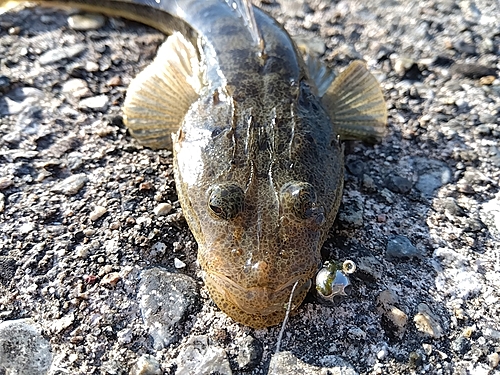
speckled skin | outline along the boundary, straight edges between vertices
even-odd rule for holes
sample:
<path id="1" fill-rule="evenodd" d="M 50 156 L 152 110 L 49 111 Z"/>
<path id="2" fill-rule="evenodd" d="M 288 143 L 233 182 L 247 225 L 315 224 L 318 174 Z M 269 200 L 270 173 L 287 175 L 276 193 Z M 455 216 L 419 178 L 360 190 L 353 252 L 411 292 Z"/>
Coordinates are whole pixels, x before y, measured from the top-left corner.
<path id="1" fill-rule="evenodd" d="M 223 85 L 209 88 L 190 109 L 174 142 L 174 158 L 177 187 L 184 214 L 199 245 L 198 257 L 210 295 L 219 307 L 236 321 L 259 329 L 282 322 L 293 285 L 298 282 L 293 300 L 293 309 L 300 305 L 320 264 L 320 249 L 337 213 L 343 185 L 343 153 L 335 131 L 315 92 L 314 83 L 309 79 L 301 57 L 286 32 L 269 16 L 257 10 L 256 20 L 265 42 L 264 58 L 260 56 L 258 46 L 252 43 L 250 34 L 241 27 L 241 20 L 229 17 L 217 21 L 217 26 L 206 38 L 218 59 L 217 71 L 223 74 Z M 214 215 L 208 203 L 213 185 L 226 183 L 235 184 L 244 192 L 243 208 L 236 217 L 227 220 Z M 317 199 L 308 203 L 316 212 L 323 211 L 323 218 L 298 212 L 297 198 L 284 186 L 291 182 L 299 189 L 305 181 L 312 186 Z M 228 31 L 239 28 L 239 33 Z"/>
<path id="2" fill-rule="evenodd" d="M 314 82 L 309 78 L 303 61 L 286 31 L 273 19 L 255 7 L 256 22 L 264 43 L 257 43 L 246 21 L 223 0 L 122 0 L 41 0 L 50 5 L 68 5 L 141 21 L 165 32 L 182 31 L 192 42 L 197 42 L 207 84 L 186 115 L 178 133 L 173 136 L 175 175 L 179 198 L 187 221 L 199 245 L 198 257 L 210 295 L 219 307 L 236 321 L 258 329 L 283 322 L 292 287 L 296 284 L 292 308 L 298 307 L 303 300 L 320 265 L 320 249 L 337 213 L 343 186 L 343 152 L 335 130 L 317 95 Z M 228 203 L 213 186 L 234 185 Z M 222 206 L 223 215 L 217 215 L 210 206 L 210 201 Z"/>

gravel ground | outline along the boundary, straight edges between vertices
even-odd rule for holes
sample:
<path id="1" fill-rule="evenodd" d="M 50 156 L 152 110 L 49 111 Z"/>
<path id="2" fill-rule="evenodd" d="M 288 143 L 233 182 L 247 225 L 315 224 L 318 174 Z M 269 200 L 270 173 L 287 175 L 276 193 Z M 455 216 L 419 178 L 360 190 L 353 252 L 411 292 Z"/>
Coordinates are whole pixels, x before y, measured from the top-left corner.
<path id="1" fill-rule="evenodd" d="M 91 31 L 75 30 L 83 22 L 67 11 L 33 8 L 0 14 L 0 374 L 248 374 L 287 373 L 320 374 L 499 374 L 500 334 L 500 78 L 500 2 L 492 0 L 462 1 L 358 1 L 286 0 L 262 2 L 263 7 L 279 20 L 292 35 L 299 35 L 322 54 L 323 61 L 338 71 L 354 59 L 364 59 L 381 83 L 389 108 L 389 136 L 379 145 L 347 144 L 346 183 L 342 210 L 322 252 L 325 259 L 352 260 L 358 264 L 350 295 L 325 305 L 312 294 L 289 321 L 281 343 L 281 354 L 275 355 L 280 326 L 257 331 L 234 323 L 211 302 L 203 285 L 196 262 L 196 244 L 180 211 L 173 179 L 171 152 L 147 150 L 135 143 L 122 124 L 120 108 L 129 81 L 151 61 L 164 36 L 147 27 L 124 20 L 92 17 Z"/>

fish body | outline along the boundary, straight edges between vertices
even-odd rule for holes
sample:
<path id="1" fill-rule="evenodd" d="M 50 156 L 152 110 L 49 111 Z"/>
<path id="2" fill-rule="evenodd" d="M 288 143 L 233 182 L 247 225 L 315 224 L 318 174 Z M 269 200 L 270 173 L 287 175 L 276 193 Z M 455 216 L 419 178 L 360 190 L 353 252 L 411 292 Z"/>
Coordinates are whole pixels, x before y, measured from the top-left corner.
<path id="1" fill-rule="evenodd" d="M 352 137 L 365 133 L 377 137 L 385 131 L 385 105 L 376 81 L 360 63 L 355 64 L 335 80 L 315 63 L 305 62 L 287 32 L 271 17 L 246 1 L 141 0 L 113 1 L 81 0 L 64 2 L 48 0 L 39 3 L 54 5 L 67 5 L 138 20 L 168 33 L 174 33 L 161 48 L 155 61 L 131 83 L 124 106 L 125 120 L 132 134 L 146 146 L 157 148 L 172 147 L 177 191 L 184 215 L 198 244 L 198 260 L 203 272 L 203 278 L 212 298 L 221 309 L 238 322 L 257 328 L 278 324 L 283 321 L 289 299 L 294 310 L 302 302 L 321 263 L 320 250 L 334 221 L 342 196 L 344 161 L 340 135 Z"/>

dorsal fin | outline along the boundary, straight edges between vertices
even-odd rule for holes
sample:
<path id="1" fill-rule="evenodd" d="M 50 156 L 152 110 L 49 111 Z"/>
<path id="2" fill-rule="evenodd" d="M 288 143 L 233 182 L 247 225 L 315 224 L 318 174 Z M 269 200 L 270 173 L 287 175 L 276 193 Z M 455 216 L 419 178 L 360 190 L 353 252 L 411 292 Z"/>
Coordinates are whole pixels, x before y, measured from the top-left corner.
<path id="1" fill-rule="evenodd" d="M 253 6 L 250 0 L 226 0 L 226 2 L 233 10 L 237 11 L 242 18 L 245 24 L 248 28 L 256 45 L 260 47 L 262 53 L 264 50 L 264 41 L 257 26 Z"/>

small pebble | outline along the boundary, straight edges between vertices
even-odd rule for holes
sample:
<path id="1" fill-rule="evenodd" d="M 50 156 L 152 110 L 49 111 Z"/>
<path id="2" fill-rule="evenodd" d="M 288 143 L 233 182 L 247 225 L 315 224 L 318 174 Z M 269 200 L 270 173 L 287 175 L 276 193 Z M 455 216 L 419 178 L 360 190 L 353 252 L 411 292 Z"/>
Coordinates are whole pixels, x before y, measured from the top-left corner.
<path id="1" fill-rule="evenodd" d="M 78 107 L 81 109 L 94 110 L 100 112 L 105 112 L 109 105 L 109 98 L 105 95 L 97 95 L 99 96 L 95 96 L 83 99 L 80 101 Z"/>
<path id="2" fill-rule="evenodd" d="M 396 296 L 391 290 L 387 289 L 382 291 L 377 298 L 377 312 L 381 315 L 383 328 L 390 337 L 402 337 L 405 332 L 408 319 L 408 315 L 394 305 L 398 304 Z"/>
<path id="3" fill-rule="evenodd" d="M 40 56 L 39 61 L 41 65 L 48 65 L 66 59 L 71 59 L 83 53 L 87 48 L 84 43 L 80 43 L 65 47 L 61 47 L 49 50 Z"/>
<path id="4" fill-rule="evenodd" d="M 462 356 L 469 351 L 471 346 L 470 343 L 469 339 L 461 335 L 452 341 L 451 342 L 450 348 L 455 352 L 458 354 L 462 355 Z"/>
<path id="5" fill-rule="evenodd" d="M 121 85 L 122 83 L 120 76 L 116 75 L 109 79 L 106 83 L 106 85 L 112 87 Z"/>
<path id="6" fill-rule="evenodd" d="M 2 193 L 0 193 L 0 213 L 2 213 L 4 211 L 5 207 L 5 195 Z"/>
<path id="7" fill-rule="evenodd" d="M 0 115 L 17 115 L 26 109 L 42 101 L 45 96 L 44 92 L 38 89 L 30 87 L 19 87 L 10 92 L 5 96 L 3 98 L 4 103 L 0 103 Z"/>
<path id="8" fill-rule="evenodd" d="M 0 190 L 4 190 L 12 186 L 13 185 L 13 181 L 11 177 L 0 177 Z"/>
<path id="9" fill-rule="evenodd" d="M 185 330 L 179 328 L 179 326 L 193 311 L 199 298 L 197 283 L 190 277 L 186 275 L 173 273 L 168 272 L 159 268 L 154 268 L 143 271 L 141 274 L 138 293 L 137 297 L 144 323 L 144 328 L 148 330 L 153 339 L 153 346 L 155 350 L 160 350 L 179 340 L 179 334 Z"/>
<path id="10" fill-rule="evenodd" d="M 84 174 L 77 174 L 69 177 L 53 186 L 51 191 L 58 193 L 62 193 L 66 195 L 73 195 L 77 194 L 80 190 L 88 181 L 88 177 Z"/>
<path id="11" fill-rule="evenodd" d="M 406 236 L 396 235 L 388 240 L 386 248 L 386 259 L 410 258 L 417 257 L 421 257 L 422 255 L 419 251 L 410 241 Z"/>
<path id="12" fill-rule="evenodd" d="M 53 320 L 51 323 L 51 331 L 54 333 L 59 333 L 61 332 L 73 324 L 75 317 L 74 313 L 70 313 L 58 319 Z"/>
<path id="13" fill-rule="evenodd" d="M 172 209 L 172 205 L 169 203 L 159 203 L 154 209 L 154 214 L 157 216 L 161 216 L 166 215 L 170 213 Z"/>
<path id="14" fill-rule="evenodd" d="M 388 350 L 386 346 L 385 345 L 382 349 L 377 352 L 377 358 L 382 361 L 383 360 L 387 357 L 388 353 Z"/>
<path id="15" fill-rule="evenodd" d="M 425 304 L 422 303 L 418 305 L 418 310 L 419 312 L 415 315 L 414 320 L 415 325 L 418 331 L 429 337 L 438 339 L 443 336 L 444 331 L 438 319 L 431 311 L 429 307 Z"/>
<path id="16" fill-rule="evenodd" d="M 363 330 L 358 327 L 352 327 L 348 330 L 347 334 L 353 338 L 360 339 L 366 339 L 366 334 Z"/>
<path id="17" fill-rule="evenodd" d="M 491 368 L 496 368 L 498 365 L 500 361 L 500 355 L 496 352 L 492 353 L 487 356 L 488 363 Z"/>
<path id="18" fill-rule="evenodd" d="M 370 190 L 375 188 L 376 186 L 374 181 L 373 178 L 366 174 L 363 174 L 362 179 L 362 184 L 364 188 Z"/>
<path id="19" fill-rule="evenodd" d="M 412 187 L 412 182 L 405 178 L 395 174 L 391 174 L 386 177 L 385 182 L 386 187 L 390 190 L 395 193 L 405 194 L 409 192 L 411 192 L 410 191 Z"/>
<path id="20" fill-rule="evenodd" d="M 88 72 L 95 72 L 99 71 L 99 65 L 93 61 L 87 61 L 85 65 L 85 70 Z"/>
<path id="21" fill-rule="evenodd" d="M 261 342 L 249 335 L 247 335 L 242 339 L 237 342 L 238 354 L 236 358 L 236 361 L 240 370 L 245 370 L 247 371 L 252 369 L 260 363 L 262 357 L 263 351 L 263 346 Z"/>
<path id="22" fill-rule="evenodd" d="M 378 259 L 372 256 L 368 256 L 364 257 L 356 258 L 357 273 L 361 272 L 360 277 L 364 277 L 365 276 L 373 279 L 374 280 L 381 280 L 383 276 L 385 271 L 384 266 Z"/>
<path id="23" fill-rule="evenodd" d="M 211 344 L 207 336 L 192 336 L 188 341 L 179 347 L 178 355 L 175 361 L 177 365 L 176 374 L 182 375 L 185 374 L 208 374 L 231 375 L 232 371 L 230 367 L 226 352 L 221 348 Z"/>
<path id="24" fill-rule="evenodd" d="M 415 369 L 421 366 L 423 362 L 422 356 L 417 352 L 414 351 L 410 353 L 409 356 L 408 363 L 409 361 L 409 366 L 411 369 Z"/>
<path id="25" fill-rule="evenodd" d="M 142 355 L 136 362 L 132 367 L 128 375 L 161 375 L 162 373 L 159 362 L 153 356 L 149 355 Z"/>
<path id="26" fill-rule="evenodd" d="M 451 73 L 463 76 L 468 78 L 477 79 L 482 77 L 491 76 L 495 76 L 496 72 L 495 68 L 479 64 L 455 63 L 450 70 Z"/>
<path id="27" fill-rule="evenodd" d="M 422 349 L 423 348 L 425 353 L 427 356 L 431 355 L 433 349 L 432 345 L 425 343 L 423 343 L 422 345 Z"/>
<path id="28" fill-rule="evenodd" d="M 334 355 L 324 357 L 319 361 L 326 367 L 319 367 L 308 364 L 299 359 L 290 352 L 288 351 L 284 351 L 275 354 L 272 356 L 267 375 L 299 374 L 315 375 L 330 374 L 357 375 L 357 373 L 348 362 Z"/>
<path id="29" fill-rule="evenodd" d="M 361 197 L 356 196 L 347 199 L 342 206 L 338 214 L 338 220 L 343 226 L 353 228 L 357 228 L 362 227 L 363 223 L 363 219 L 364 211 L 363 202 Z"/>
<path id="30" fill-rule="evenodd" d="M 434 192 L 442 186 L 451 181 L 451 169 L 443 162 L 438 160 L 422 158 L 418 157 L 413 160 L 419 177 L 414 187 L 421 192 L 425 196 L 430 197 L 434 195 Z"/>
<path id="31" fill-rule="evenodd" d="M 121 280 L 121 276 L 119 272 L 112 272 L 107 274 L 101 279 L 100 284 L 103 285 L 109 285 L 113 287 Z"/>
<path id="32" fill-rule="evenodd" d="M 108 210 L 104 207 L 100 206 L 96 206 L 93 211 L 89 214 L 89 217 L 91 221 L 95 221 L 97 220 L 104 215 L 107 211 Z"/>
<path id="33" fill-rule="evenodd" d="M 132 329 L 128 328 L 124 328 L 117 333 L 117 341 L 121 344 L 127 344 L 131 342 L 133 337 L 133 333 Z"/>
<path id="34" fill-rule="evenodd" d="M 407 71 L 411 69 L 415 63 L 416 62 L 412 59 L 407 57 L 400 56 L 395 59 L 394 64 L 394 70 L 398 75 L 403 76 L 405 75 Z"/>
<path id="35" fill-rule="evenodd" d="M 27 319 L 20 319 L 18 320 L 8 320 L 0 323 L 0 368 L 3 368 L 7 374 L 39 375 L 47 373 L 52 361 L 51 345 L 40 333 L 38 328 L 34 326 L 32 321 Z"/>
<path id="36" fill-rule="evenodd" d="M 106 20 L 104 16 L 100 14 L 95 14 L 87 13 L 85 14 L 79 14 L 71 15 L 68 19 L 68 23 L 69 27 L 75 30 L 81 30 L 79 31 L 88 30 L 93 30 L 101 28 L 104 24 Z"/>
<path id="37" fill-rule="evenodd" d="M 179 269 L 187 267 L 186 266 L 186 264 L 179 259 L 178 258 L 174 258 L 174 264 L 175 268 Z"/>
<path id="38" fill-rule="evenodd" d="M 90 90 L 86 81 L 82 79 L 75 78 L 67 81 L 62 85 L 62 92 L 71 95 L 74 99 L 79 99 L 82 97 L 89 96 L 93 93 Z"/>
<path id="39" fill-rule="evenodd" d="M 148 182 L 144 182 L 139 185 L 139 189 L 140 191 L 144 191 L 152 189 L 153 185 L 151 182 L 147 181 Z"/>

